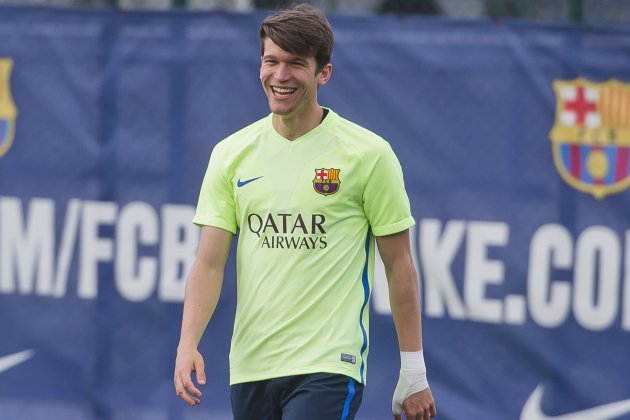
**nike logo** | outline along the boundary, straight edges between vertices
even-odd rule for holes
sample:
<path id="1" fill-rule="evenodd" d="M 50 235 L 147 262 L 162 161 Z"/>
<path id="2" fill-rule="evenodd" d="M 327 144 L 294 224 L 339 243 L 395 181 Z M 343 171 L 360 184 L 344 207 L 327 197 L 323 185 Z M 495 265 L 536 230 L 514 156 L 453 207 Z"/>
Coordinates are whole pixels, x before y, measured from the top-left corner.
<path id="1" fill-rule="evenodd" d="M 6 356 L 0 357 L 0 373 L 10 369 L 22 363 L 27 361 L 35 355 L 35 351 L 33 349 L 29 349 L 23 351 L 12 354 Z"/>
<path id="2" fill-rule="evenodd" d="M 625 414 L 630 413 L 630 399 L 615 402 L 583 410 L 557 416 L 548 416 L 543 413 L 541 408 L 542 396 L 545 388 L 539 384 L 526 402 L 521 413 L 520 420 L 613 420 Z"/>
<path id="3" fill-rule="evenodd" d="M 264 176 L 261 176 L 257 177 L 241 181 L 239 177 L 239 179 L 237 182 L 237 187 L 239 187 L 239 188 L 252 182 L 263 177 Z"/>

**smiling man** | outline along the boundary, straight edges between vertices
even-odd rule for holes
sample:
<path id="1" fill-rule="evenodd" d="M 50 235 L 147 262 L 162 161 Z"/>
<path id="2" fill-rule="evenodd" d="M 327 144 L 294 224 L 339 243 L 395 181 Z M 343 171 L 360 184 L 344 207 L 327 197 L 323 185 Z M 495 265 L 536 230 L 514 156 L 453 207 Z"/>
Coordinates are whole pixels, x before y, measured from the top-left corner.
<path id="1" fill-rule="evenodd" d="M 177 395 L 190 405 L 199 405 L 206 373 L 198 345 L 219 298 L 232 237 L 238 233 L 237 260 L 237 309 L 230 353 L 230 377 L 232 410 L 236 420 L 311 420 L 354 419 L 359 408 L 366 379 L 369 338 L 369 300 L 371 293 L 376 242 L 386 269 L 392 309 L 401 355 L 400 378 L 391 404 L 395 419 L 428 419 L 436 414 L 435 404 L 427 381 L 422 346 L 418 288 L 409 245 L 408 228 L 414 225 L 399 163 L 387 141 L 318 104 L 317 90 L 331 79 L 333 32 L 324 14 L 311 6 L 302 4 L 266 17 L 260 28 L 261 65 L 260 79 L 268 99 L 271 114 L 228 137 L 214 147 L 202 185 L 194 222 L 201 227 L 199 250 L 187 281 L 180 341 L 178 347 L 174 379 Z"/>

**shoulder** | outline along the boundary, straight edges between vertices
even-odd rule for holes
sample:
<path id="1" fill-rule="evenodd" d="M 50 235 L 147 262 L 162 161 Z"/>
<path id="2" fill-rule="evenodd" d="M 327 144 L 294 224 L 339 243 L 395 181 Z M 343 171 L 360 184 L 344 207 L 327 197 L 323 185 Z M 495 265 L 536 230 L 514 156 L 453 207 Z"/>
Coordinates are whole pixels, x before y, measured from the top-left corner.
<path id="1" fill-rule="evenodd" d="M 216 152 L 228 153 L 235 150 L 241 150 L 256 139 L 263 133 L 267 126 L 267 121 L 269 117 L 267 116 L 252 123 L 230 135 L 217 143 L 214 148 Z"/>
<path id="2" fill-rule="evenodd" d="M 370 130 L 335 113 L 332 114 L 331 124 L 326 128 L 333 133 L 341 145 L 351 148 L 355 154 L 365 157 L 377 157 L 383 154 L 393 153 L 391 146 L 384 138 Z"/>
<path id="3" fill-rule="evenodd" d="M 231 166 L 234 162 L 238 161 L 239 157 L 249 149 L 251 145 L 255 143 L 264 133 L 268 125 L 267 116 L 246 126 L 237 131 L 215 144 L 212 150 L 211 160 L 216 165 L 227 167 Z"/>

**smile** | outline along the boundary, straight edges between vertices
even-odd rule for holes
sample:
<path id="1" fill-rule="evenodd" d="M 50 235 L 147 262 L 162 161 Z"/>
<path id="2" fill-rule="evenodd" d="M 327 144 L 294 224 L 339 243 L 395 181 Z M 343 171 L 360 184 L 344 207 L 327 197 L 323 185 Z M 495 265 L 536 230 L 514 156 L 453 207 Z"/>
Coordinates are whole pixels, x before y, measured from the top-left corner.
<path id="1" fill-rule="evenodd" d="M 288 96 L 292 94 L 296 91 L 297 91 L 297 88 L 286 88 L 276 87 L 272 86 L 271 89 L 275 96 Z"/>

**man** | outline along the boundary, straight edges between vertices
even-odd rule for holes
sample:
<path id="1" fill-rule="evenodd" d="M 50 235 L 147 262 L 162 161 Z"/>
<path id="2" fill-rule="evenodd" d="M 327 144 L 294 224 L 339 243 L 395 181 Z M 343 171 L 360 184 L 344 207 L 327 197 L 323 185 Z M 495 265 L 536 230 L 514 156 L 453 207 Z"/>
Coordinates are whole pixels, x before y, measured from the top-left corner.
<path id="1" fill-rule="evenodd" d="M 394 418 L 427 419 L 435 415 L 435 405 L 426 378 L 422 349 L 420 315 L 416 275 L 410 252 L 408 228 L 414 224 L 404 187 L 401 167 L 387 142 L 317 103 L 318 88 L 328 82 L 333 71 L 330 61 L 334 33 L 323 13 L 308 5 L 298 5 L 265 18 L 260 29 L 261 61 L 260 77 L 272 114 L 228 137 L 214 148 L 202 186 L 194 223 L 202 226 L 198 253 L 188 278 L 174 380 L 177 393 L 189 405 L 199 405 L 201 392 L 191 379 L 194 371 L 199 385 L 206 382 L 203 358 L 196 348 L 219 299 L 225 265 L 233 235 L 239 232 L 237 255 L 237 309 L 230 355 L 230 378 L 232 407 L 235 420 L 279 419 L 299 420 L 354 419 L 360 404 L 366 377 L 368 346 L 368 316 L 376 240 L 386 268 L 392 309 L 401 353 L 401 374 L 393 399 Z"/>

